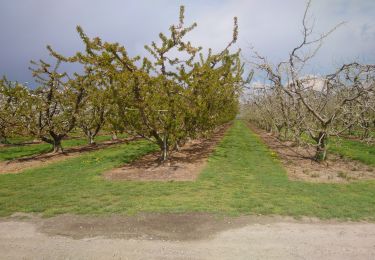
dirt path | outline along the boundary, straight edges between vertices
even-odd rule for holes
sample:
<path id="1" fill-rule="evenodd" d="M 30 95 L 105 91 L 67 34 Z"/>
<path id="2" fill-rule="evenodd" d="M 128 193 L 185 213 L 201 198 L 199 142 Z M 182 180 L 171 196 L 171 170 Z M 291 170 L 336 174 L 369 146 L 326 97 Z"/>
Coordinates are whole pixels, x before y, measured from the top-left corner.
<path id="1" fill-rule="evenodd" d="M 273 217 L 261 217 L 217 218 L 204 214 L 161 215 L 157 214 L 133 217 L 122 217 L 118 216 L 106 217 L 59 216 L 54 218 L 44 219 L 31 216 L 0 219 L 0 259 L 341 259 L 375 259 L 375 223 L 351 223 L 318 221 L 314 219 L 308 219 L 297 221 L 289 218 Z"/>

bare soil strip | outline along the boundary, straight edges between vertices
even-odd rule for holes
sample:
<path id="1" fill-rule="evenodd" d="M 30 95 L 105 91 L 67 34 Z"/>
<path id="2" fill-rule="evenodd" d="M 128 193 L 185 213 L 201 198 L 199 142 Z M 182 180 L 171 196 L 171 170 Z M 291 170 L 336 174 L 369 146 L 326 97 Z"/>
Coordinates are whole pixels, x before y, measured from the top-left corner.
<path id="1" fill-rule="evenodd" d="M 219 232 L 234 228 L 242 227 L 253 222 L 267 224 L 277 222 L 282 217 L 264 217 L 252 216 L 230 217 L 218 217 L 214 215 L 206 213 L 183 213 L 179 214 L 169 213 L 143 213 L 132 216 L 121 215 L 101 216 L 91 216 L 67 214 L 59 215 L 54 217 L 46 218 L 41 217 L 37 214 L 19 213 L 15 213 L 11 217 L 5 218 L 0 218 L 0 222 L 15 221 L 19 221 L 31 223 L 35 225 L 38 232 L 44 233 L 50 236 L 61 236 L 70 237 L 74 239 L 79 239 L 97 237 L 134 239 L 182 241 L 209 239 Z M 287 218 L 292 221 L 292 218 Z"/>
<path id="2" fill-rule="evenodd" d="M 256 133 L 269 148 L 277 154 L 277 158 L 280 160 L 287 171 L 289 178 L 293 180 L 300 180 L 312 182 L 327 183 L 346 183 L 357 180 L 362 180 L 375 179 L 375 168 L 364 164 L 360 162 L 346 158 L 330 153 L 326 162 L 320 163 L 313 160 L 311 156 L 314 154 L 314 147 L 294 147 L 292 142 L 285 141 L 281 141 L 271 134 L 263 130 L 250 125 L 248 125 L 251 130 Z"/>
<path id="3" fill-rule="evenodd" d="M 233 218 L 228 217 L 218 218 L 211 215 L 198 213 L 187 214 L 145 214 L 127 217 L 123 216 L 95 217 L 68 215 L 62 215 L 51 218 L 41 218 L 34 215 L 20 215 L 0 220 L 0 259 L 174 259 L 298 259 L 375 259 L 375 224 L 363 222 L 357 223 L 350 222 L 322 221 L 308 218 L 300 220 L 285 217 L 245 216 Z"/>
<path id="4" fill-rule="evenodd" d="M 194 181 L 199 175 L 206 165 L 208 158 L 218 143 L 223 137 L 225 133 L 231 124 L 227 124 L 217 129 L 209 139 L 201 139 L 193 140 L 186 144 L 178 151 L 171 153 L 170 158 L 167 162 L 161 164 L 159 160 L 159 152 L 149 154 L 129 164 L 127 164 L 119 168 L 113 169 L 103 174 L 104 178 L 108 180 L 126 180 L 149 181 Z"/>
<path id="5" fill-rule="evenodd" d="M 95 145 L 91 145 L 75 147 L 68 148 L 64 150 L 64 153 L 53 153 L 39 154 L 34 156 L 21 158 L 13 160 L 8 161 L 0 162 L 0 174 L 13 174 L 22 172 L 24 170 L 44 166 L 56 162 L 79 156 L 84 153 L 106 148 L 114 145 L 128 142 L 134 140 L 134 138 L 127 139 L 122 139 L 111 141 L 106 141 Z"/>

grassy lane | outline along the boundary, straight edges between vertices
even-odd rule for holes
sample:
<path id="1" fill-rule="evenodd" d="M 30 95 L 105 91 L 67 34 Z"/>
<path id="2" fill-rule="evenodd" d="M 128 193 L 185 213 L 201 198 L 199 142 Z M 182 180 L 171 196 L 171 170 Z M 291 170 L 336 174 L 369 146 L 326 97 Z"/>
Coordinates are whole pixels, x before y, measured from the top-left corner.
<path id="1" fill-rule="evenodd" d="M 0 161 L 3 161 L 15 159 L 27 156 L 30 156 L 42 153 L 46 153 L 52 149 L 52 145 L 45 143 L 39 143 L 41 144 L 20 145 L 14 146 L 0 147 Z"/>
<path id="2" fill-rule="evenodd" d="M 42 153 L 46 153 L 52 149 L 52 145 L 45 143 L 38 143 L 40 144 L 20 145 L 14 146 L 0 147 L 0 161 L 10 160 L 19 158 L 27 156 L 30 156 Z M 87 145 L 87 140 L 83 138 L 79 139 L 71 139 L 63 140 L 62 143 L 63 148 L 67 148 L 77 146 Z M 111 140 L 111 136 L 98 136 L 95 141 L 99 143 L 101 142 Z"/>
<path id="3" fill-rule="evenodd" d="M 329 146 L 329 150 L 337 154 L 356 160 L 360 161 L 368 165 L 370 165 L 375 166 L 375 146 L 373 145 L 368 145 L 355 140 L 351 140 L 342 138 L 342 139 L 336 141 L 335 139 L 331 142 Z"/>
<path id="4" fill-rule="evenodd" d="M 344 137 L 337 138 L 333 136 L 329 138 L 328 147 L 328 157 L 330 153 L 334 153 L 341 156 L 349 158 L 353 160 L 359 161 L 365 164 L 375 166 L 375 145 L 370 145 L 363 143 L 358 140 L 351 140 Z M 316 145 L 316 143 L 312 140 L 310 136 L 306 134 L 302 135 L 302 139 L 309 144 Z"/>
<path id="5" fill-rule="evenodd" d="M 137 182 L 133 181 L 117 182 L 104 181 L 100 176 L 101 172 L 128 161 L 157 148 L 146 141 L 141 141 L 97 151 L 40 169 L 31 170 L 19 175 L 0 175 L 0 215 L 8 215 L 14 212 L 40 212 L 47 216 L 62 213 L 101 214 L 121 213 L 130 214 L 144 211 L 151 212 L 211 212 L 221 214 L 273 214 L 299 216 L 316 216 L 321 218 L 362 219 L 375 220 L 375 181 L 357 182 L 350 184 L 317 184 L 289 181 L 281 165 L 255 135 L 250 132 L 242 122 L 236 121 L 209 160 L 209 164 L 196 182 Z"/>
<path id="6" fill-rule="evenodd" d="M 329 138 L 328 147 L 328 154 L 333 153 L 349 158 L 353 160 L 356 160 L 368 165 L 375 166 L 375 145 L 366 144 L 358 140 L 352 140 L 345 137 L 341 137 L 339 138 L 333 136 Z M 309 144 L 316 145 L 316 143 L 307 134 L 303 134 L 302 139 Z"/>

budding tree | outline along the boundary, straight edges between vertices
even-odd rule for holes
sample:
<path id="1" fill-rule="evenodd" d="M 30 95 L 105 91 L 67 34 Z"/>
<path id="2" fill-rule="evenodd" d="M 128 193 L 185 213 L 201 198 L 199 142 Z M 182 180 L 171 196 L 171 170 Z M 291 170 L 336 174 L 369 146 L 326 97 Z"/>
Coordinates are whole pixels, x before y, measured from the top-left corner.
<path id="1" fill-rule="evenodd" d="M 7 137 L 10 135 L 19 134 L 23 134 L 22 125 L 22 120 L 23 120 L 21 116 L 27 108 L 28 89 L 24 86 L 16 82 L 12 82 L 8 80 L 4 76 L 4 78 L 0 80 L 0 143 L 7 143 Z"/>
<path id="2" fill-rule="evenodd" d="M 78 62 L 85 66 L 103 72 L 110 83 L 108 87 L 113 101 L 116 105 L 117 120 L 110 120 L 118 124 L 123 124 L 121 128 L 130 134 L 136 134 L 157 143 L 160 148 L 162 161 L 166 160 L 171 149 L 176 148 L 189 137 L 193 137 L 205 131 L 209 131 L 221 124 L 234 118 L 238 107 L 238 97 L 243 83 L 242 78 L 243 66 L 239 58 L 239 52 L 230 53 L 229 48 L 236 42 L 238 31 L 237 20 L 235 19 L 233 39 L 222 51 L 214 54 L 210 49 L 205 57 L 201 47 L 194 47 L 189 41 L 185 41 L 185 35 L 196 27 L 196 22 L 189 26 L 184 25 L 184 8 L 183 5 L 180 9 L 179 23 L 170 27 L 168 36 L 160 32 L 159 37 L 159 43 L 153 42 L 145 47 L 151 56 L 142 59 L 138 56 L 131 58 L 121 44 L 104 42 L 99 38 L 90 39 L 81 28 L 76 27 L 86 47 L 86 51 L 77 53 L 72 57 L 64 57 L 50 48 L 51 54 L 60 59 L 71 62 Z M 113 117 L 113 113 L 109 114 Z"/>
<path id="3" fill-rule="evenodd" d="M 82 82 L 85 93 L 81 108 L 78 113 L 77 126 L 82 129 L 83 132 L 87 138 L 89 144 L 91 145 L 95 144 L 95 138 L 99 132 L 105 125 L 110 108 L 110 98 L 108 89 L 108 85 L 105 80 L 105 77 L 100 74 L 102 73 L 96 73 L 89 71 L 86 76 Z"/>
<path id="4" fill-rule="evenodd" d="M 30 92 L 28 99 L 28 111 L 25 111 L 26 125 L 27 131 L 32 135 L 39 138 L 43 141 L 53 145 L 53 152 L 62 152 L 63 150 L 61 143 L 62 139 L 76 126 L 78 112 L 81 106 L 84 93 L 83 77 L 77 75 L 74 79 L 70 79 L 66 73 L 59 73 L 58 70 L 61 60 L 57 61 L 55 67 L 41 60 L 38 62 L 31 62 L 34 66 L 30 68 L 36 81 L 41 85 Z"/>

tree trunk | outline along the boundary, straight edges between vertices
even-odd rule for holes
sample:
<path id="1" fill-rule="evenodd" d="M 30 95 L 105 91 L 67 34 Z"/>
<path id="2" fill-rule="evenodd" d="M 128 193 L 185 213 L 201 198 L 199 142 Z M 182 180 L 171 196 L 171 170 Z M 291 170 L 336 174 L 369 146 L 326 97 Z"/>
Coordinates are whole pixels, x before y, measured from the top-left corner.
<path id="1" fill-rule="evenodd" d="M 289 131 L 287 130 L 290 128 L 286 127 L 284 129 L 284 140 L 288 140 L 288 135 Z"/>
<path id="2" fill-rule="evenodd" d="M 348 135 L 351 136 L 353 135 L 353 125 L 350 125 L 348 128 Z"/>
<path id="3" fill-rule="evenodd" d="M 275 127 L 276 125 L 277 133 L 277 138 L 280 139 L 281 139 L 282 126 L 276 124 Z"/>
<path id="4" fill-rule="evenodd" d="M 63 152 L 63 149 L 61 143 L 62 138 L 54 138 L 53 143 L 53 153 L 58 153 Z"/>
<path id="5" fill-rule="evenodd" d="M 161 159 L 163 162 L 167 160 L 168 158 L 168 154 L 169 156 L 168 152 L 169 148 L 168 150 L 168 144 L 167 139 L 165 136 L 163 139 L 161 150 L 162 150 Z"/>
<path id="6" fill-rule="evenodd" d="M 0 144 L 7 144 L 8 142 L 8 141 L 5 135 L 1 135 L 0 133 Z"/>
<path id="7" fill-rule="evenodd" d="M 94 139 L 94 137 L 91 133 L 88 137 L 88 141 L 89 145 L 95 145 L 96 143 Z"/>
<path id="8" fill-rule="evenodd" d="M 8 142 L 7 137 L 5 131 L 5 129 L 1 129 L 0 132 L 0 143 L 3 144 L 7 144 Z"/>
<path id="9" fill-rule="evenodd" d="M 362 135 L 361 139 L 364 140 L 370 136 L 370 123 L 368 122 L 366 122 L 362 125 L 364 125 L 364 131 Z"/>
<path id="10" fill-rule="evenodd" d="M 88 140 L 88 144 L 91 145 L 95 145 L 95 139 L 94 141 L 95 136 L 95 132 L 94 134 L 91 130 L 87 130 L 86 132 L 85 130 L 85 134 Z"/>
<path id="11" fill-rule="evenodd" d="M 266 131 L 271 134 L 272 134 L 272 126 L 268 125 L 266 127 Z"/>
<path id="12" fill-rule="evenodd" d="M 168 159 L 169 152 L 169 148 L 168 139 L 169 135 L 166 133 L 165 133 L 162 135 L 160 135 L 155 129 L 151 130 L 151 135 L 156 139 L 156 143 L 157 143 L 161 151 L 161 155 L 160 159 L 163 163 L 164 162 Z"/>
<path id="13" fill-rule="evenodd" d="M 317 145 L 315 157 L 315 160 L 320 162 L 326 160 L 327 150 L 326 141 L 327 143 L 327 137 L 326 133 L 322 132 L 320 132 L 318 138 L 316 139 Z"/>
<path id="14" fill-rule="evenodd" d="M 294 141 L 295 146 L 300 146 L 301 142 L 301 137 L 302 133 L 299 129 L 295 129 L 294 132 L 293 139 L 293 143 Z"/>

